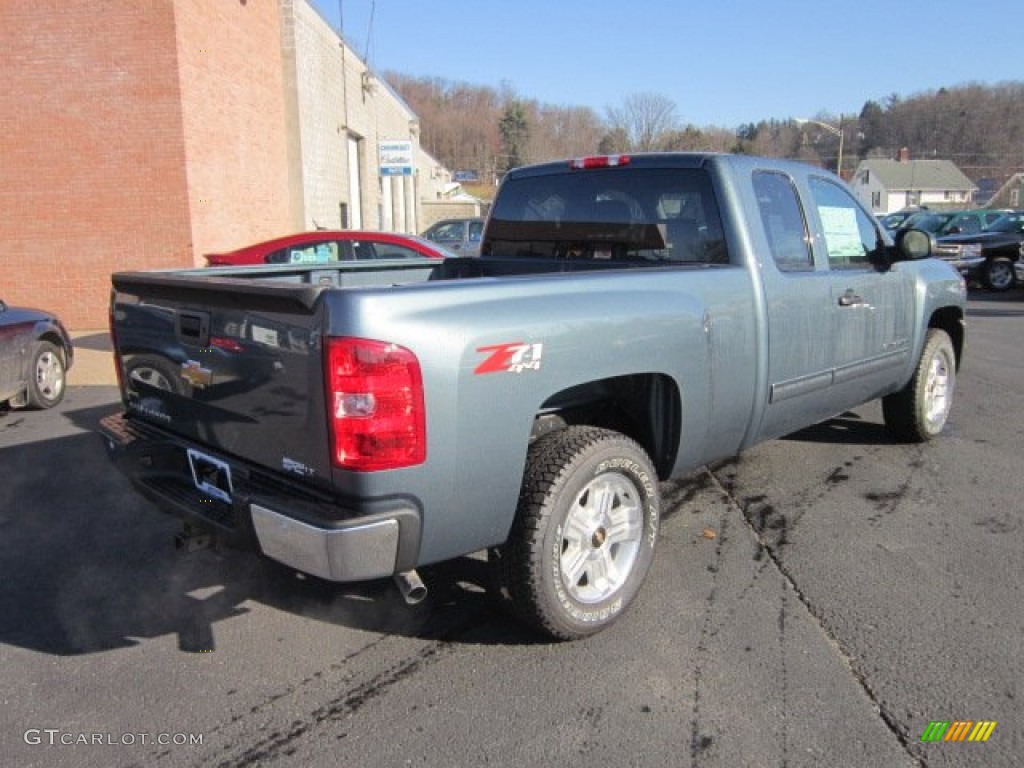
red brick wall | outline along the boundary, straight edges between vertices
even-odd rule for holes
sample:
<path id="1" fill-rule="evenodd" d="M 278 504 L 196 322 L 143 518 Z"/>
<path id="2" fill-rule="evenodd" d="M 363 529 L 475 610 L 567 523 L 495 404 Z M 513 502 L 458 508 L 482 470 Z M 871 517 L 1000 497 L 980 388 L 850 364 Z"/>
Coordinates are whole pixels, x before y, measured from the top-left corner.
<path id="1" fill-rule="evenodd" d="M 177 35 L 192 233 L 197 265 L 204 265 L 203 253 L 229 250 L 292 231 L 288 190 L 288 172 L 281 32 L 277 0 L 176 0 Z"/>
<path id="2" fill-rule="evenodd" d="M 105 328 L 111 270 L 177 266 L 191 263 L 191 244 L 184 164 L 184 147 L 174 39 L 174 13 L 170 2 L 110 0 L 3 0 L 0 4 L 0 25 L 11 48 L 0 57 L 0 82 L 4 83 L 0 112 L 0 293 L 7 302 L 56 310 L 70 327 Z"/>
<path id="3" fill-rule="evenodd" d="M 235 247 L 290 230 L 280 27 L 277 2 L 269 0 L 0 0 L 0 26 L 10 47 L 0 59 L 0 299 L 55 311 L 74 329 L 105 328 L 111 271 L 186 266 L 202 262 L 201 253 Z"/>

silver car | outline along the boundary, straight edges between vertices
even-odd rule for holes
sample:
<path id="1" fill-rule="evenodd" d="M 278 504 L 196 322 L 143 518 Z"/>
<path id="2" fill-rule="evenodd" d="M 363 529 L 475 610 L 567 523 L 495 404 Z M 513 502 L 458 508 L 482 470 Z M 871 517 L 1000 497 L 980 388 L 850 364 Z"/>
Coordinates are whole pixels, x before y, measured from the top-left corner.
<path id="1" fill-rule="evenodd" d="M 422 233 L 423 237 L 443 246 L 449 250 L 460 256 L 479 256 L 483 229 L 485 220 L 482 216 L 473 218 L 445 219 L 437 222 L 429 227 Z"/>

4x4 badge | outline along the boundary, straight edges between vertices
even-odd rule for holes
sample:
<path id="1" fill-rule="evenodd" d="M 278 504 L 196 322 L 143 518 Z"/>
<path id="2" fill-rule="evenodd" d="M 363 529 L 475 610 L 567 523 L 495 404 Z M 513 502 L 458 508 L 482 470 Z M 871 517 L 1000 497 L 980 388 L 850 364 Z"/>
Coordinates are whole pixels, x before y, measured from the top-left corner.
<path id="1" fill-rule="evenodd" d="M 525 370 L 531 370 L 540 371 L 543 349 L 543 343 L 532 343 L 514 342 L 477 348 L 476 352 L 488 355 L 474 370 L 475 375 L 503 372 L 521 373 Z"/>

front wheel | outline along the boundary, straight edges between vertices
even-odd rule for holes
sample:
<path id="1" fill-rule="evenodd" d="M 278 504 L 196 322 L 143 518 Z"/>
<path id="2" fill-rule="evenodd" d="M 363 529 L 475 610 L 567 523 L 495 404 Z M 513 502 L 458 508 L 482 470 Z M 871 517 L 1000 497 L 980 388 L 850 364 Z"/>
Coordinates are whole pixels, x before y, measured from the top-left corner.
<path id="1" fill-rule="evenodd" d="M 897 439 L 908 442 L 924 442 L 938 435 L 945 425 L 953 400 L 956 376 L 956 358 L 952 343 L 947 333 L 938 329 L 929 329 L 921 356 L 912 379 L 904 389 L 883 398 L 883 416 L 887 430 Z"/>
<path id="2" fill-rule="evenodd" d="M 983 275 L 983 281 L 986 287 L 992 291 L 1001 292 L 1009 290 L 1013 286 L 1015 279 L 1013 262 L 1007 257 L 996 257 L 985 263 Z"/>
<path id="3" fill-rule="evenodd" d="M 652 563 L 659 525 L 660 498 L 655 470 L 643 449 L 634 441 L 618 433 L 593 427 L 573 426 L 537 438 L 529 452 L 516 516 L 508 542 L 493 554 L 501 592 L 521 619 L 556 639 L 569 640 L 592 635 L 613 623 L 634 600 Z"/>
<path id="4" fill-rule="evenodd" d="M 61 402 L 64 396 L 66 387 L 66 367 L 64 355 L 56 345 L 47 341 L 42 341 L 35 347 L 30 365 L 27 395 L 29 406 L 41 409 L 52 408 Z"/>

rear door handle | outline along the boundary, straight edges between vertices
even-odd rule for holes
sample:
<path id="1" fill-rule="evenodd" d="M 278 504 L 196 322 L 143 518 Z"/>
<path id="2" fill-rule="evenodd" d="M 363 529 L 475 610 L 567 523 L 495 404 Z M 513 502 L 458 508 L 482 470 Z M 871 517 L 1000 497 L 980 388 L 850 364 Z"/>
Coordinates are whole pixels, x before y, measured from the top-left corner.
<path id="1" fill-rule="evenodd" d="M 848 289 L 837 299 L 840 307 L 860 306 L 864 304 L 864 299 L 852 289 Z"/>

